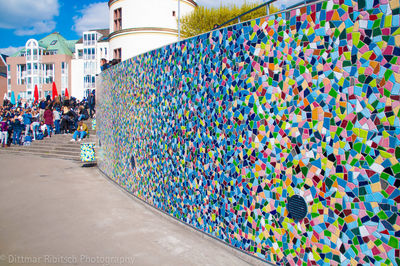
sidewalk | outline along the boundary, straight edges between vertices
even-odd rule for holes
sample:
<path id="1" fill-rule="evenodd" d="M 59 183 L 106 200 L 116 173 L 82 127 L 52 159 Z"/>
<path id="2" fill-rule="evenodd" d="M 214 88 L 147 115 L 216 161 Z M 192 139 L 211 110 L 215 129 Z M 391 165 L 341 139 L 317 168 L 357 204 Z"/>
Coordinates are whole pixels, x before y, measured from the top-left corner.
<path id="1" fill-rule="evenodd" d="M 96 167 L 83 169 L 80 164 L 72 161 L 37 157 L 30 155 L 6 154 L 1 152 L 0 157 L 0 265 L 143 265 L 249 265 L 228 249 L 224 248 L 216 241 L 202 236 L 183 225 L 173 221 L 141 204 L 101 175 Z"/>

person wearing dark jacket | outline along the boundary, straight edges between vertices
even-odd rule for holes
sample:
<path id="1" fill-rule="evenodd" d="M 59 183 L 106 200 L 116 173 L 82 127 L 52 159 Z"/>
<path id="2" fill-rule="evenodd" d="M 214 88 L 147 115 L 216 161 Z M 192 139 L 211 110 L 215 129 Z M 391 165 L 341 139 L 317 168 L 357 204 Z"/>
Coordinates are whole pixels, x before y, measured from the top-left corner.
<path id="1" fill-rule="evenodd" d="M 16 145 L 18 144 L 21 145 L 20 139 L 22 130 L 23 130 L 24 126 L 21 121 L 23 119 L 16 116 L 12 119 L 13 138 L 12 144 Z"/>
<path id="2" fill-rule="evenodd" d="M 71 132 L 75 123 L 75 119 L 77 122 L 77 116 L 75 112 L 70 109 L 70 108 L 65 106 L 62 114 L 61 121 L 61 131 L 64 131 L 64 134 L 68 133 L 72 133 Z M 75 127 L 76 129 L 76 126 Z"/>
<path id="3" fill-rule="evenodd" d="M 23 123 L 25 127 L 25 135 L 23 136 L 27 137 L 30 131 L 30 127 L 32 122 L 32 115 L 29 109 L 22 115 L 23 119 Z"/>
<path id="4" fill-rule="evenodd" d="M 54 109 L 58 110 L 61 109 L 61 103 L 60 96 L 59 96 L 55 98 L 53 106 L 53 111 Z"/>
<path id="5" fill-rule="evenodd" d="M 44 98 L 40 101 L 39 106 L 39 120 L 40 120 L 39 122 L 43 121 L 43 116 L 46 106 L 46 102 Z"/>
<path id="6" fill-rule="evenodd" d="M 106 59 L 104 58 L 103 57 L 100 61 L 100 65 L 101 71 L 103 71 L 109 68 L 109 64 L 108 64 Z"/>
<path id="7" fill-rule="evenodd" d="M 12 126 L 11 115 L 10 115 L 8 116 L 7 117 L 8 133 L 8 139 L 7 143 L 9 147 L 10 146 L 12 142 L 13 130 Z"/>
<path id="8" fill-rule="evenodd" d="M 95 108 L 95 97 L 93 93 L 90 93 L 90 94 L 88 98 L 88 105 L 90 112 L 90 118 L 93 118 L 93 115 L 95 111 L 94 112 Z"/>
<path id="9" fill-rule="evenodd" d="M 89 118 L 88 111 L 85 109 L 83 105 L 79 106 L 79 116 L 78 121 L 85 120 L 87 120 Z"/>
<path id="10" fill-rule="evenodd" d="M 67 114 L 70 118 L 70 120 L 71 120 L 73 124 L 73 128 L 76 129 L 78 124 L 78 119 L 79 117 L 77 113 L 71 108 L 70 108 Z"/>

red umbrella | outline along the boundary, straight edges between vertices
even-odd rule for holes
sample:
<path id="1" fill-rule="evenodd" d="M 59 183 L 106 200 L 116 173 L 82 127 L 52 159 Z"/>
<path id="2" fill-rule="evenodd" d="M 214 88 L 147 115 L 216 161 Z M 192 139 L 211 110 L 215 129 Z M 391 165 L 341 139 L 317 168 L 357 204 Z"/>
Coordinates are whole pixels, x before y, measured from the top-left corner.
<path id="1" fill-rule="evenodd" d="M 68 91 L 66 87 L 65 92 L 65 98 L 67 98 L 68 100 L 69 96 Z"/>
<path id="2" fill-rule="evenodd" d="M 37 85 L 35 85 L 34 96 L 34 103 L 37 103 L 39 99 L 39 94 Z"/>
<path id="3" fill-rule="evenodd" d="M 57 98 L 58 94 L 55 82 L 53 82 L 52 87 L 52 97 L 53 101 L 55 98 L 56 96 Z"/>

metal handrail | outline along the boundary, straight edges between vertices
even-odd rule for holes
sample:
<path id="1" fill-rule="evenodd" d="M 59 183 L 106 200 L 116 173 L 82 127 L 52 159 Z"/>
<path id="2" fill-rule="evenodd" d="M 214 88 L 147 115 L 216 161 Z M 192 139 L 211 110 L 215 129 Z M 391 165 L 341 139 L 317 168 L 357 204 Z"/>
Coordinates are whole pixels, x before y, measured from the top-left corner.
<path id="1" fill-rule="evenodd" d="M 268 14 L 269 10 L 269 5 L 280 0 L 271 0 L 269 1 L 264 3 L 256 7 L 229 20 L 219 25 L 215 25 L 217 26 L 212 30 L 220 28 L 237 19 L 239 24 L 241 22 L 240 18 L 248 14 L 265 6 L 268 6 L 267 11 L 267 15 L 270 15 Z M 284 10 L 280 10 L 279 12 L 284 12 L 291 9 L 295 8 L 302 5 L 306 5 L 310 3 L 316 2 L 319 0 L 302 0 L 297 3 L 285 8 Z"/>
<path id="2" fill-rule="evenodd" d="M 240 18 L 250 13 L 263 7 L 268 5 L 268 6 L 272 3 L 278 1 L 276 0 L 271 0 L 269 1 L 264 3 L 250 10 L 246 11 L 246 12 L 239 15 L 221 24 L 216 26 L 215 29 L 216 29 L 220 28 L 233 21 L 237 19 L 238 19 L 238 23 L 241 23 Z M 269 8 L 267 11 L 268 12 Z"/>
<path id="3" fill-rule="evenodd" d="M 303 5 L 309 4 L 310 3 L 318 1 L 316 0 L 305 0 L 301 1 L 297 3 L 285 8 L 285 10 L 293 9 L 293 8 Z"/>

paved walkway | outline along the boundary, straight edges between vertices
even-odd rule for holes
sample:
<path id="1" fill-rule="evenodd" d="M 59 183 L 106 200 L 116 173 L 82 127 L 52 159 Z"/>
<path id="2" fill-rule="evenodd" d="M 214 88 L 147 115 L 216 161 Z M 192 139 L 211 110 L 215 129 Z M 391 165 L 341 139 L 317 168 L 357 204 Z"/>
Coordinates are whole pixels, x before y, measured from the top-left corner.
<path id="1" fill-rule="evenodd" d="M 113 184 L 98 172 L 97 168 L 82 168 L 79 163 L 63 160 L 42 158 L 29 155 L 0 154 L 0 265 L 114 265 L 249 265 L 232 252 L 214 241 L 197 233 L 145 206 Z"/>

